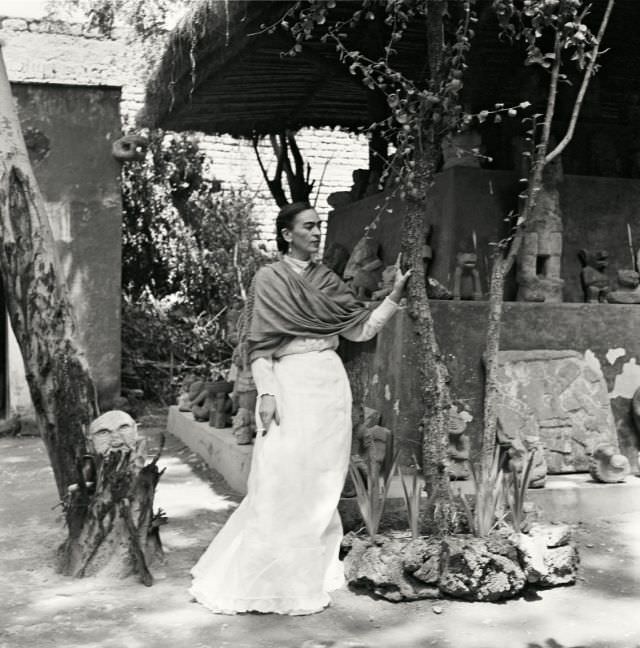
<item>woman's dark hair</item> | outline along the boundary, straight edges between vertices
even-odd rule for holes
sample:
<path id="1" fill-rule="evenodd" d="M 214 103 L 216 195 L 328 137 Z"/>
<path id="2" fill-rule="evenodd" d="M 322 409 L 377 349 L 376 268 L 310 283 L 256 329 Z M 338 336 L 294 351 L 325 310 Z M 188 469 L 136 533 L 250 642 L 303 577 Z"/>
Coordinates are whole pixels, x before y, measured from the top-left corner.
<path id="1" fill-rule="evenodd" d="M 304 201 L 299 201 L 284 206 L 280 210 L 276 219 L 276 240 L 278 251 L 284 254 L 288 252 L 289 244 L 284 238 L 282 234 L 282 229 L 292 229 L 295 218 L 301 212 L 312 208 L 308 202 Z"/>

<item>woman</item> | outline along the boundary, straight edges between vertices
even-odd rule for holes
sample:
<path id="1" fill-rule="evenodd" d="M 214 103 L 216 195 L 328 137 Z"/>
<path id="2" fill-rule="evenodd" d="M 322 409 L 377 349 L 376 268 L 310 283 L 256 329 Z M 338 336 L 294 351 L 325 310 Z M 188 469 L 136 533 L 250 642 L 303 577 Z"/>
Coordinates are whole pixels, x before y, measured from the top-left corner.
<path id="1" fill-rule="evenodd" d="M 368 310 L 333 272 L 312 260 L 320 245 L 320 222 L 317 214 L 307 203 L 295 203 L 282 209 L 276 221 L 277 241 L 283 259 L 260 269 L 256 275 L 248 340 L 251 367 L 258 392 L 256 423 L 258 427 L 246 496 L 193 569 L 192 596 L 214 612 L 231 614 L 250 611 L 298 614 L 317 613 L 330 603 L 328 592 L 344 584 L 342 565 L 338 559 L 342 528 L 337 506 L 348 468 L 351 439 L 351 395 L 346 373 L 336 351 L 339 335 L 356 342 L 372 338 L 396 310 L 410 272 L 397 271 L 392 293 L 373 311 Z"/>

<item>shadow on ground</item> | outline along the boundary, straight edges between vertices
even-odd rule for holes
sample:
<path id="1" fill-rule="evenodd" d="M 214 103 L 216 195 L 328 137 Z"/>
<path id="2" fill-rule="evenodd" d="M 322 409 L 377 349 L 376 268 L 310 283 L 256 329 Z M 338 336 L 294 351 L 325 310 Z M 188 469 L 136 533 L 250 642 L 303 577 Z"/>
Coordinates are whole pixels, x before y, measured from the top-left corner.
<path id="1" fill-rule="evenodd" d="M 59 576 L 54 570 L 55 551 L 65 534 L 59 512 L 52 474 L 41 442 L 35 438 L 0 439 L 0 589 L 4 603 L 0 608 L 0 648 L 10 648 L 307 648 L 368 646 L 372 648 L 436 647 L 475 648 L 640 648 L 640 514 L 593 521 L 578 527 L 582 561 L 581 578 L 576 586 L 543 591 L 536 597 L 525 597 L 502 604 L 429 601 L 395 604 L 341 590 L 335 593 L 333 606 L 322 613 L 306 617 L 283 617 L 268 615 L 218 616 L 189 600 L 189 570 L 239 501 L 221 478 L 174 438 L 168 436 L 161 464 L 167 468 L 159 486 L 157 502 L 169 516 L 169 524 L 161 529 L 167 560 L 153 571 L 157 582 L 149 589 L 131 579 L 120 581 L 99 577 L 77 580 Z M 157 444 L 164 427 L 164 416 L 146 416 L 140 422 L 152 445 Z"/>

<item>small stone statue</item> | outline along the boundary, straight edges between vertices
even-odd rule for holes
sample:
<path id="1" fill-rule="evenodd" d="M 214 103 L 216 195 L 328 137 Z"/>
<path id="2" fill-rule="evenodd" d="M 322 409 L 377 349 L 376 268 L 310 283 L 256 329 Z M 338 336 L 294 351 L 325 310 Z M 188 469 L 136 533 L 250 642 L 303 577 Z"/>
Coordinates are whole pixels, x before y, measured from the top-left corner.
<path id="1" fill-rule="evenodd" d="M 231 415 L 233 406 L 230 398 L 230 394 L 233 389 L 233 384 L 223 380 L 220 380 L 215 382 L 207 383 L 207 399 L 209 410 L 209 426 L 217 428 L 224 428 L 229 426 L 231 422 Z"/>
<path id="2" fill-rule="evenodd" d="M 379 245 L 377 241 L 365 234 L 356 244 L 347 263 L 343 275 L 344 280 L 352 287 L 356 295 L 360 299 L 369 299 L 372 293 L 376 290 L 381 279 L 383 262 L 378 256 L 378 251 Z"/>
<path id="3" fill-rule="evenodd" d="M 585 297 L 585 302 L 592 303 L 601 303 L 606 301 L 610 289 L 609 284 L 609 279 L 606 273 L 608 265 L 608 253 L 605 249 L 593 254 L 583 249 L 578 254 L 580 260 L 583 266 L 581 273 L 581 279 Z"/>
<path id="4" fill-rule="evenodd" d="M 522 439 L 518 438 L 511 439 L 511 446 L 507 449 L 508 465 L 509 470 L 517 474 L 521 475 L 525 468 L 529 456 L 533 453 L 533 463 L 530 476 L 529 488 L 543 488 L 546 482 L 547 470 L 547 466 L 543 447 L 538 438 L 526 436 Z"/>
<path id="5" fill-rule="evenodd" d="M 178 393 L 177 403 L 179 411 L 191 411 L 191 400 L 197 395 L 198 391 L 191 392 L 191 387 L 199 378 L 194 374 L 190 373 L 184 377 L 179 394 Z"/>
<path id="6" fill-rule="evenodd" d="M 634 270 L 624 269 L 620 269 L 617 273 L 617 289 L 608 293 L 607 300 L 610 303 L 625 304 L 640 304 L 640 274 Z"/>
<path id="7" fill-rule="evenodd" d="M 483 296 L 482 288 L 479 273 L 477 269 L 477 254 L 472 252 L 459 252 L 456 256 L 456 267 L 454 273 L 453 300 L 458 300 L 463 299 L 461 286 L 464 275 L 470 275 L 473 283 L 473 291 L 471 299 L 476 300 L 481 300 Z"/>
<path id="8" fill-rule="evenodd" d="M 601 444 L 595 448 L 590 461 L 589 472 L 594 480 L 605 483 L 614 483 L 623 482 L 630 473 L 630 466 L 627 457 L 619 453 L 616 447 L 610 444 Z"/>
<path id="9" fill-rule="evenodd" d="M 254 417 L 250 411 L 244 407 L 240 407 L 232 419 L 233 433 L 234 436 L 238 445 L 247 445 L 251 444 L 256 434 L 256 427 Z"/>
<path id="10" fill-rule="evenodd" d="M 379 472 L 382 468 L 384 463 L 389 457 L 392 444 L 393 446 L 392 434 L 390 430 L 379 425 L 380 415 L 378 411 L 367 407 L 363 407 L 354 428 L 353 434 L 354 438 L 353 448 L 356 454 L 362 459 L 361 465 L 366 475 L 370 460 L 374 460 Z"/>
<path id="11" fill-rule="evenodd" d="M 209 416 L 210 408 L 212 404 L 208 398 L 208 382 L 201 380 L 196 380 L 190 385 L 188 393 L 190 405 L 190 409 L 196 421 L 209 421 Z"/>
<path id="12" fill-rule="evenodd" d="M 381 300 L 388 296 L 392 291 L 395 279 L 397 269 L 397 265 L 390 265 L 383 270 L 381 280 L 378 285 L 378 289 L 372 295 L 372 300 Z"/>
<path id="13" fill-rule="evenodd" d="M 460 414 L 455 406 L 452 406 L 449 411 L 448 434 L 449 438 L 448 451 L 448 456 L 449 462 L 448 466 L 450 479 L 455 480 L 464 480 L 469 478 L 470 474 L 469 462 L 470 460 L 470 442 L 468 437 L 465 433 L 467 422 Z"/>
<path id="14" fill-rule="evenodd" d="M 240 368 L 235 381 L 232 399 L 237 408 L 237 412 L 232 421 L 233 432 L 238 444 L 250 444 L 255 434 L 256 429 L 255 422 L 255 411 L 257 399 L 257 392 L 250 368 L 244 369 Z"/>

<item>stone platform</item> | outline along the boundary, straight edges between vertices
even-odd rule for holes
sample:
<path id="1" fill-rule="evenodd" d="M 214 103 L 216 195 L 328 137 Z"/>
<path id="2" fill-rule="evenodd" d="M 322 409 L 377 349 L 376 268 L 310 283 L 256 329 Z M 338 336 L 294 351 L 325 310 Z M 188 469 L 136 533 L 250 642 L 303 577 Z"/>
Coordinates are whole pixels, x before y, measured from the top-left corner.
<path id="1" fill-rule="evenodd" d="M 544 489 L 529 489 L 529 499 L 541 509 L 543 516 L 547 521 L 573 523 L 624 514 L 640 512 L 640 477 L 632 475 L 622 484 L 604 484 L 593 482 L 588 474 L 550 475 Z M 169 408 L 168 431 L 201 457 L 209 466 L 221 474 L 230 486 L 240 494 L 245 494 L 252 453 L 253 445 L 237 445 L 230 428 L 220 429 L 210 427 L 207 423 L 195 421 L 190 413 L 180 412 L 176 405 Z M 402 513 L 404 506 L 400 481 L 396 478 L 392 482 L 386 512 L 393 515 Z M 358 516 L 355 498 L 341 501 L 340 508 L 346 528 L 352 526 L 347 519 Z M 474 489 L 470 481 L 452 482 L 454 492 L 470 493 Z"/>

